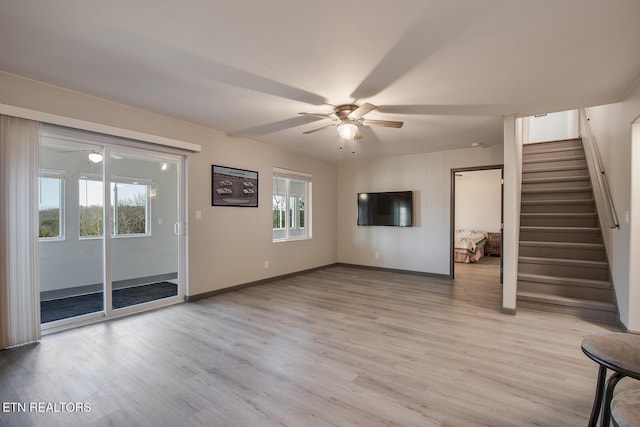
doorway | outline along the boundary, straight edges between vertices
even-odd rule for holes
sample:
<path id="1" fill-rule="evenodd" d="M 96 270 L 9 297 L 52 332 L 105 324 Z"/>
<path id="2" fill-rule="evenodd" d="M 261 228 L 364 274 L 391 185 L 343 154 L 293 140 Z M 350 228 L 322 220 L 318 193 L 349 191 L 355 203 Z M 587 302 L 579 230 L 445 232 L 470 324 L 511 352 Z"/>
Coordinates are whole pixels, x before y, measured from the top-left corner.
<path id="1" fill-rule="evenodd" d="M 451 174 L 451 234 L 450 257 L 450 279 L 463 274 L 470 276 L 482 272 L 483 275 L 495 275 L 502 284 L 502 247 L 503 175 L 503 165 L 481 167 L 452 169 Z"/>
<path id="2" fill-rule="evenodd" d="M 185 290 L 184 276 L 185 250 L 182 227 L 184 212 L 184 156 L 148 150 L 135 143 L 92 133 L 45 127 L 41 132 L 40 144 L 39 213 L 40 303 L 42 331 L 55 330 L 82 323 L 90 323 L 183 301 Z"/>

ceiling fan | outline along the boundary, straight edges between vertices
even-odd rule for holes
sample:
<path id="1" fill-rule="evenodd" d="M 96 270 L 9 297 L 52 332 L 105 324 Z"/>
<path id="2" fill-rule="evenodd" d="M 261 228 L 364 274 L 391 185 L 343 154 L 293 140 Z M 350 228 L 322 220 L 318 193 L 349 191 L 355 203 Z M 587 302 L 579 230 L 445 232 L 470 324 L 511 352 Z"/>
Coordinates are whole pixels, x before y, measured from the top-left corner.
<path id="1" fill-rule="evenodd" d="M 379 120 L 368 120 L 363 117 L 379 107 L 369 103 L 365 103 L 359 106 L 354 104 L 339 105 L 335 108 L 333 113 L 321 114 L 301 112 L 300 115 L 315 117 L 332 120 L 334 123 L 303 132 L 303 134 L 308 134 L 317 132 L 332 127 L 337 127 L 337 130 L 342 140 L 351 141 L 363 138 L 359 127 L 366 126 L 376 126 L 398 128 L 403 127 L 403 122 L 399 121 Z"/>
<path id="2" fill-rule="evenodd" d="M 82 152 L 86 152 L 88 160 L 92 163 L 101 163 L 103 159 L 103 154 L 102 150 L 94 149 L 85 149 L 77 148 L 79 149 L 64 150 L 59 152 L 61 153 Z M 115 160 L 121 160 L 124 158 L 116 153 L 111 153 L 111 158 Z"/>

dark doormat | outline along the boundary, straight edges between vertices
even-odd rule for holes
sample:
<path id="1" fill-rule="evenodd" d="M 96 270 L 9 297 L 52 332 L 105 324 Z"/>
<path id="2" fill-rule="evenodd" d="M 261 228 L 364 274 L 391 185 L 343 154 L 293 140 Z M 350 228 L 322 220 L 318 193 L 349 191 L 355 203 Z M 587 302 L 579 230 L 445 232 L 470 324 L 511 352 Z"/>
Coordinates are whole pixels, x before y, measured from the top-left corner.
<path id="1" fill-rule="evenodd" d="M 103 311 L 103 292 L 94 293 L 47 301 L 40 302 L 41 314 L 41 323 L 45 323 L 91 313 Z M 114 290 L 112 293 L 112 303 L 113 309 L 126 307 L 177 295 L 177 285 L 169 282 L 160 282 L 152 284 Z"/>

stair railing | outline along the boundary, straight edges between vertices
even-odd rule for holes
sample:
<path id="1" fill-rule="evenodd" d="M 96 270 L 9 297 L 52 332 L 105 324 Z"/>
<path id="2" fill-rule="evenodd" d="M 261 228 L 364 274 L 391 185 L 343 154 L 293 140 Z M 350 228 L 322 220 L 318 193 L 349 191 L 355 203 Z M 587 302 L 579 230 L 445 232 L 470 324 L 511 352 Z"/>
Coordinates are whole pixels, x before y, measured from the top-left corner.
<path id="1" fill-rule="evenodd" d="M 605 172 L 595 138 L 592 131 L 585 109 L 580 109 L 580 121 L 582 138 L 592 183 L 594 186 L 594 195 L 596 199 L 596 204 L 600 211 L 603 207 L 606 214 L 608 227 L 612 229 L 620 227 L 617 215 L 610 191 Z"/>

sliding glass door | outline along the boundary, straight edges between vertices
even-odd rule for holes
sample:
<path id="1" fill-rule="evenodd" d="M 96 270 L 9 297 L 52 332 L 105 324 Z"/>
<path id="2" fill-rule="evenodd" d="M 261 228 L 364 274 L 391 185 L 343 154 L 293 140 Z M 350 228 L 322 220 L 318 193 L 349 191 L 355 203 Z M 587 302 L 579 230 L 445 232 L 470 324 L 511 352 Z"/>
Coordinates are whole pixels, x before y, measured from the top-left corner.
<path id="1" fill-rule="evenodd" d="M 41 316 L 43 329 L 62 327 L 70 323 L 95 321 L 101 317 L 107 318 L 181 301 L 184 294 L 183 274 L 184 262 L 184 237 L 181 233 L 184 201 L 183 194 L 183 156 L 109 144 L 97 137 L 95 142 L 89 136 L 46 131 L 42 133 L 40 149 L 40 232 Z"/>
<path id="2" fill-rule="evenodd" d="M 91 315 L 104 312 L 104 291 L 103 216 L 103 163 L 88 161 L 88 155 L 103 158 L 102 147 L 78 144 L 71 141 L 62 141 L 52 138 L 41 140 L 39 153 L 40 165 L 39 188 L 39 237 L 41 319 L 43 324 L 74 317 Z M 93 178 L 90 182 L 87 177 Z"/>
<path id="3" fill-rule="evenodd" d="M 179 163 L 176 159 L 125 152 L 116 149 L 111 155 L 110 195 L 111 215 L 111 305 L 114 310 L 178 295 L 179 251 L 180 247 L 179 234 L 179 206 L 178 181 Z"/>

